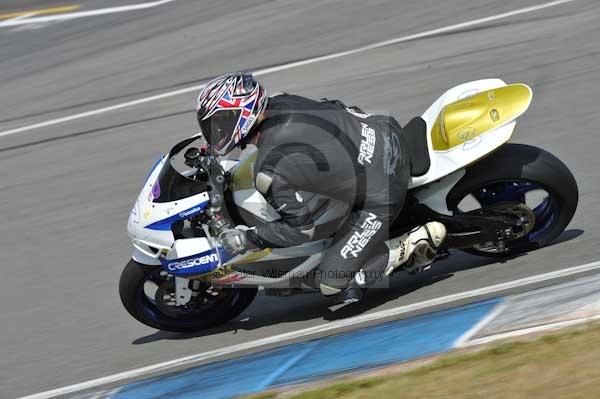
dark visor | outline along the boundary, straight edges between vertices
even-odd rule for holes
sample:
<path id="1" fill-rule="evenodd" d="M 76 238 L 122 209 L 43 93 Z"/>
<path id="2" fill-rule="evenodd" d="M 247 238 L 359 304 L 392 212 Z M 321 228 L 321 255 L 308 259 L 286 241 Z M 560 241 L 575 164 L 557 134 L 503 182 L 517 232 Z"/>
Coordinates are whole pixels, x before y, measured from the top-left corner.
<path id="1" fill-rule="evenodd" d="M 242 110 L 239 109 L 235 110 L 223 110 L 217 112 L 207 119 L 200 121 L 200 126 L 203 134 L 207 142 L 217 150 L 221 150 L 225 144 L 229 141 L 233 134 L 239 118 L 241 111 Z"/>

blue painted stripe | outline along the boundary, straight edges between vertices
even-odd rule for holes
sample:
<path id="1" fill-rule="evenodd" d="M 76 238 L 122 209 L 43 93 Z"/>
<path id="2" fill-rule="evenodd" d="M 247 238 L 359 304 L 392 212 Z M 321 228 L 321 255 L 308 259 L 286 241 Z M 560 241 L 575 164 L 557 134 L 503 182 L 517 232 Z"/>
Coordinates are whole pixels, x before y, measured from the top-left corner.
<path id="1" fill-rule="evenodd" d="M 223 248 L 219 246 L 213 249 L 186 257 L 174 259 L 159 258 L 159 259 L 164 270 L 176 276 L 187 277 L 207 273 L 213 271 L 220 265 L 228 261 L 234 257 Z"/>
<path id="2" fill-rule="evenodd" d="M 287 372 L 290 370 L 303 359 L 312 352 L 319 343 L 320 341 L 316 340 L 308 343 L 294 356 L 286 362 L 271 372 L 264 380 L 259 383 L 257 387 L 257 391 L 261 391 L 266 389 L 276 383 L 277 380 Z"/>
<path id="3" fill-rule="evenodd" d="M 166 398 L 179 399 L 204 398 L 208 399 L 229 398 L 261 391 L 267 388 L 317 379 L 324 376 L 364 368 L 380 366 L 409 360 L 446 351 L 453 347 L 453 343 L 489 313 L 503 299 L 497 298 L 486 301 L 366 328 L 311 341 L 286 346 L 229 360 L 201 366 L 195 368 L 125 385 L 112 398 L 121 399 L 143 398 L 150 399 Z"/>
<path id="4" fill-rule="evenodd" d="M 187 209 L 169 217 L 152 223 L 144 227 L 149 229 L 163 231 L 170 231 L 173 223 L 177 221 L 186 219 L 196 215 L 202 211 L 208 205 L 209 201 L 204 201 Z"/>
<path id="5" fill-rule="evenodd" d="M 165 155 L 163 154 L 161 154 L 160 158 L 155 161 L 155 162 L 151 168 L 147 173 L 146 178 L 145 176 L 143 187 L 147 183 L 149 178 L 156 168 L 160 163 L 163 159 Z"/>

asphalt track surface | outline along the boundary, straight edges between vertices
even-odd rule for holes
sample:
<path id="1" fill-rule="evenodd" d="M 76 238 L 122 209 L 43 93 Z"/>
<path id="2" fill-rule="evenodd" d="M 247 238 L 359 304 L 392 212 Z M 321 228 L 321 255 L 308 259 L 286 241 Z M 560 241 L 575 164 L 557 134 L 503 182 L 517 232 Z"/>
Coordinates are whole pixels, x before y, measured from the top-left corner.
<path id="1" fill-rule="evenodd" d="M 554 153 L 572 169 L 580 186 L 580 205 L 572 224 L 555 245 L 503 263 L 457 254 L 418 278 L 396 277 L 390 290 L 374 290 L 363 303 L 342 314 L 333 314 L 319 295 L 279 298 L 260 296 L 244 314 L 223 327 L 192 336 L 157 332 L 136 322 L 123 309 L 116 294 L 119 275 L 131 252 L 125 229 L 127 217 L 149 166 L 173 143 L 197 131 L 193 109 L 195 95 L 190 93 L 0 138 L 0 231 L 3 269 L 0 284 L 0 397 L 8 398 L 42 391 L 237 343 L 320 324 L 341 317 L 399 306 L 597 260 L 600 254 L 598 229 L 600 150 L 598 99 L 600 95 L 600 4 L 594 0 L 578 1 L 462 30 L 265 75 L 261 78 L 270 90 L 282 90 L 316 98 L 337 97 L 372 110 L 388 110 L 403 122 L 423 112 L 443 91 L 461 82 L 496 76 L 508 82 L 525 82 L 534 88 L 534 103 L 520 121 L 512 141 L 537 145 Z M 243 5 L 220 1 L 178 0 L 172 4 L 145 10 L 22 28 L 0 28 L 0 132 L 193 85 L 225 71 L 261 68 L 338 51 L 543 3 L 539 1 L 400 1 L 244 1 Z M 113 1 L 78 2 L 84 8 L 119 5 Z M 32 5 L 53 6 L 53 1 L 29 1 Z"/>

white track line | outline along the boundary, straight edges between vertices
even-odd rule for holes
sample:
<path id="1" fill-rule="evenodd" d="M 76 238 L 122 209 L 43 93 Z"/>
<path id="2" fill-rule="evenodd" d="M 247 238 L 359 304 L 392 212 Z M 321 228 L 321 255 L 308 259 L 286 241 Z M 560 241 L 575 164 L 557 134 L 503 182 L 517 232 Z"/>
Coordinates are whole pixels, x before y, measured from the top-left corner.
<path id="1" fill-rule="evenodd" d="M 473 20 L 427 31 L 371 44 L 354 49 L 335 53 L 279 66 L 264 69 L 254 73 L 259 75 L 276 72 L 296 67 L 346 56 L 387 46 L 429 37 L 450 32 L 469 27 L 503 19 L 519 15 L 533 12 L 563 4 L 572 2 L 578 0 L 559 0 L 524 8 L 488 17 Z"/>
<path id="2" fill-rule="evenodd" d="M 32 12 L 30 13 L 23 14 L 13 18 L 9 19 L 5 21 L 4 22 L 15 22 L 23 20 L 33 16 L 37 14 L 34 12 Z M 0 22 L 0 24 L 3 23 L 3 22 Z"/>
<path id="3" fill-rule="evenodd" d="M 153 373 L 159 372 L 247 350 L 272 345 L 299 338 L 306 338 L 315 334 L 337 330 L 347 327 L 387 318 L 399 316 L 403 314 L 424 310 L 443 305 L 447 305 L 458 301 L 471 300 L 500 293 L 507 290 L 552 280 L 558 278 L 600 269 L 600 261 L 579 266 L 539 275 L 469 291 L 450 295 L 418 303 L 361 315 L 295 331 L 289 332 L 203 353 L 180 358 L 88 381 L 20 398 L 21 399 L 45 399 L 73 393 L 100 386 L 114 383 Z"/>
<path id="4" fill-rule="evenodd" d="M 589 316 L 565 321 L 551 323 L 538 326 L 521 329 L 504 333 L 492 335 L 475 339 L 467 342 L 462 345 L 462 347 L 466 347 L 488 343 L 503 339 L 511 338 L 529 334 L 561 329 L 570 326 L 578 325 L 600 319 L 600 315 L 593 316 Z"/>
<path id="5" fill-rule="evenodd" d="M 156 7 L 165 4 L 175 1 L 176 0 L 161 0 L 152 2 L 119 6 L 93 10 L 75 12 L 46 16 L 42 16 L 34 18 L 16 20 L 14 19 L 0 22 L 0 27 L 7 27 L 28 24 L 43 23 L 76 19 L 86 17 L 96 16 L 117 13 L 140 10 Z"/>
<path id="6" fill-rule="evenodd" d="M 491 16 L 473 20 L 423 32 L 396 38 L 349 50 L 276 66 L 255 71 L 254 75 L 259 76 L 282 71 L 302 66 L 346 56 L 390 45 L 429 37 L 444 33 L 452 32 L 461 29 L 503 19 L 573 2 L 578 0 L 558 0 Z M 181 89 L 110 106 L 69 116 L 12 129 L 0 133 L 0 137 L 16 134 L 75 120 L 146 103 L 199 90 L 205 85 L 198 85 Z M 162 0 L 164 1 L 150 4 L 164 3 L 171 0 Z"/>
<path id="7" fill-rule="evenodd" d="M 0 137 L 11 135 L 40 128 L 54 125 L 74 120 L 96 115 L 116 110 L 158 100 L 201 89 L 205 85 L 201 85 L 197 86 L 191 87 L 170 92 L 160 94 L 135 100 L 98 109 L 60 118 L 23 127 L 10 130 L 0 133 Z"/>
<path id="8" fill-rule="evenodd" d="M 487 325 L 492 321 L 506 309 L 508 305 L 506 302 L 502 302 L 497 304 L 494 308 L 487 316 L 482 319 L 469 330 L 456 340 L 453 344 L 453 348 L 459 348 L 464 346 L 467 342 Z"/>

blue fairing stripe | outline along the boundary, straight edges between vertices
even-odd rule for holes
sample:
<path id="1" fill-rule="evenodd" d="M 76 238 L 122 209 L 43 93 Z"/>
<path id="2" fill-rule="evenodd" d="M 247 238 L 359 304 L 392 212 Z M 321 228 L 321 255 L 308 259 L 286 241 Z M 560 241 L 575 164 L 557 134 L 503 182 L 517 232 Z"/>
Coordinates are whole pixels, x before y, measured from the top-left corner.
<path id="1" fill-rule="evenodd" d="M 219 265 L 220 261 L 224 263 L 231 259 L 233 257 L 221 247 L 216 248 L 201 253 L 186 257 L 177 259 L 170 259 L 160 258 L 163 269 L 172 274 L 178 276 L 188 276 L 208 273 L 216 269 Z"/>
<path id="2" fill-rule="evenodd" d="M 164 157 L 164 155 L 161 155 L 159 159 L 154 163 L 152 167 L 147 174 L 145 178 L 143 186 L 148 182 L 148 180 L 153 172 L 159 164 L 160 164 Z"/>
<path id="3" fill-rule="evenodd" d="M 171 227 L 174 222 L 192 217 L 199 213 L 208 205 L 208 200 L 201 203 L 169 217 L 158 221 L 144 227 L 149 229 L 163 231 L 170 231 Z"/>

